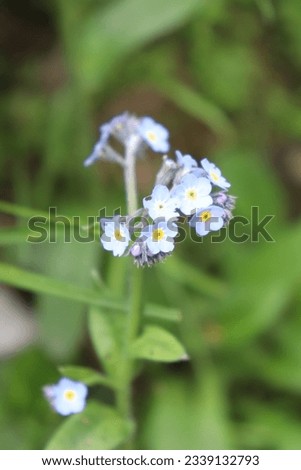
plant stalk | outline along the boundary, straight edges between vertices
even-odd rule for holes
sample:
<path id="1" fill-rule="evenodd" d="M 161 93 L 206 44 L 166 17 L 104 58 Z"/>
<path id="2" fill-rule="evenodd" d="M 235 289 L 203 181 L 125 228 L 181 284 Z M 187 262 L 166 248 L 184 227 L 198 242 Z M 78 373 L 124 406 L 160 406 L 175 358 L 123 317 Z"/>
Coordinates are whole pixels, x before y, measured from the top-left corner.
<path id="1" fill-rule="evenodd" d="M 141 318 L 142 304 L 142 271 L 135 266 L 131 265 L 129 271 L 130 284 L 129 288 L 130 294 L 130 306 L 128 314 L 125 336 L 124 363 L 122 379 L 122 383 L 119 391 L 117 391 L 117 405 L 120 413 L 127 419 L 132 419 L 132 382 L 134 370 L 134 360 L 131 356 L 131 350 L 133 342 L 136 338 L 139 332 Z M 127 210 L 129 215 L 133 214 L 137 211 L 138 203 L 136 169 L 136 158 L 137 148 L 140 142 L 139 138 L 133 136 L 129 141 L 126 149 L 125 156 L 124 176 L 127 204 Z"/>

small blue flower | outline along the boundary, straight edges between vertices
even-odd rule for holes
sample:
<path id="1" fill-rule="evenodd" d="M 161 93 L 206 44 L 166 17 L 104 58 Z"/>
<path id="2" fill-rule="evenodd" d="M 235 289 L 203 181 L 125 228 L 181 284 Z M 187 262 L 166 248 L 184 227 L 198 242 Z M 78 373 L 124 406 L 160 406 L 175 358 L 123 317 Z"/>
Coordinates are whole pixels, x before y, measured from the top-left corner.
<path id="1" fill-rule="evenodd" d="M 197 211 L 191 219 L 189 223 L 191 226 L 195 227 L 196 233 L 201 236 L 207 235 L 211 231 L 216 231 L 223 227 L 224 223 L 224 217 L 225 213 L 224 209 L 218 206 L 213 205 L 206 208 L 203 208 Z"/>
<path id="2" fill-rule="evenodd" d="M 201 164 L 204 169 L 207 173 L 209 178 L 213 184 L 220 187 L 224 189 L 228 188 L 231 186 L 229 182 L 222 176 L 220 169 L 210 162 L 206 158 L 201 160 Z"/>
<path id="3" fill-rule="evenodd" d="M 179 215 L 176 211 L 177 204 L 177 200 L 175 197 L 171 197 L 169 189 L 163 185 L 156 185 L 150 197 L 144 198 L 143 202 L 144 208 L 146 208 L 151 218 L 154 220 L 158 218 L 165 218 L 166 220 L 177 217 Z"/>
<path id="4" fill-rule="evenodd" d="M 82 412 L 85 407 L 86 403 L 86 399 L 88 391 L 87 386 L 83 383 L 74 381 L 67 378 L 61 378 L 57 384 L 45 386 L 43 390 L 45 398 L 49 401 L 53 409 L 58 413 L 64 416 L 68 415 Z"/>
<path id="5" fill-rule="evenodd" d="M 176 224 L 172 222 L 161 221 L 152 225 L 146 226 L 142 232 L 142 236 L 145 241 L 147 247 L 152 255 L 155 255 L 161 252 L 166 253 L 173 251 L 174 247 L 174 238 L 178 232 L 178 228 Z"/>
<path id="6" fill-rule="evenodd" d="M 101 158 L 101 155 L 109 139 L 111 132 L 111 127 L 110 123 L 105 123 L 107 124 L 103 124 L 100 128 L 100 137 L 97 143 L 96 143 L 92 152 L 87 158 L 84 162 L 84 166 L 89 166 L 95 162 L 97 160 Z"/>
<path id="7" fill-rule="evenodd" d="M 109 221 L 105 220 L 104 227 L 105 233 L 101 237 L 101 242 L 105 250 L 112 251 L 114 256 L 122 256 L 129 244 L 130 238 L 129 231 L 125 223 L 119 222 L 117 220 L 113 220 Z"/>
<path id="8" fill-rule="evenodd" d="M 84 166 L 89 166 L 99 159 L 105 156 L 106 147 L 110 138 L 112 135 L 121 142 L 124 143 L 128 138 L 129 132 L 134 131 L 138 121 L 135 117 L 131 117 L 127 112 L 121 114 L 114 117 L 109 121 L 100 126 L 99 131 L 100 131 L 100 135 L 99 139 L 95 145 L 93 151 L 87 158 L 84 162 Z"/>
<path id="9" fill-rule="evenodd" d="M 198 166 L 196 160 L 194 160 L 189 154 L 183 155 L 180 151 L 176 150 L 175 153 L 177 158 L 177 162 L 180 167 L 183 167 L 187 169 L 191 169 Z"/>
<path id="10" fill-rule="evenodd" d="M 140 122 L 138 127 L 138 131 L 143 139 L 149 146 L 154 152 L 163 152 L 161 153 L 168 152 L 170 147 L 168 139 L 169 139 L 169 133 L 167 129 L 160 124 L 155 122 L 152 118 L 148 117 L 140 118 Z"/>
<path id="11" fill-rule="evenodd" d="M 197 209 L 211 205 L 213 201 L 210 195 L 212 187 L 208 179 L 202 177 L 198 178 L 193 174 L 189 173 L 183 177 L 182 181 L 172 192 L 173 195 L 178 198 L 178 208 L 186 215 L 190 215 Z"/>

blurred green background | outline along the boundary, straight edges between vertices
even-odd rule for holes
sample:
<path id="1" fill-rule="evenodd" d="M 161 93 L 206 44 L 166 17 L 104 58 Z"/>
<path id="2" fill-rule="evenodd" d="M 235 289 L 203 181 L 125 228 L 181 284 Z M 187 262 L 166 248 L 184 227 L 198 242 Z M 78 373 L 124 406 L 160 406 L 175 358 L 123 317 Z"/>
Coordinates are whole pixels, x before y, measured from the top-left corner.
<path id="1" fill-rule="evenodd" d="M 258 206 L 261 218 L 268 214 L 275 216 L 267 227 L 275 242 L 267 243 L 261 236 L 258 242 L 233 243 L 230 239 L 214 245 L 208 236 L 201 244 L 186 240 L 165 263 L 144 271 L 144 299 L 181 309 L 183 321 L 164 325 L 181 339 L 191 357 L 190 361 L 168 365 L 147 364 L 134 383 L 134 406 L 139 430 L 134 448 L 155 449 L 299 449 L 301 441 L 301 245 L 300 201 L 301 191 L 301 17 L 300 0 L 25 0 L 2 0 L 0 16 L 2 50 L 0 171 L 2 200 L 43 211 L 54 205 L 60 214 L 80 215 L 85 225 L 87 215 L 97 215 L 100 208 L 106 206 L 109 212 L 125 203 L 120 169 L 106 163 L 84 169 L 82 163 L 98 137 L 98 125 L 125 110 L 141 115 L 149 115 L 170 129 L 172 147 L 199 158 L 205 155 L 221 167 L 224 175 L 232 183 L 231 194 L 238 196 L 236 214 L 250 219 L 251 206 Z M 42 396 L 41 387 L 58 379 L 57 366 L 68 363 L 98 367 L 87 333 L 86 304 L 2 286 L 0 290 L 2 335 L 9 329 L 16 335 L 30 329 L 27 340 L 15 337 L 7 350 L 1 349 L 0 380 L 0 449 L 42 449 L 53 431 L 63 419 L 52 412 Z M 1 260 L 24 269 L 67 281 L 82 287 L 90 287 L 97 282 L 107 282 L 118 299 L 124 288 L 124 259 L 112 259 L 97 242 L 84 244 L 58 242 L 35 245 L 26 243 L 26 221 L 8 214 L 2 206 L 0 240 Z M 140 197 L 150 194 L 160 159 L 157 154 L 138 164 Z M 112 398 L 105 389 L 97 388 L 90 394 L 110 404 Z M 243 229 L 252 236 L 252 224 Z M 20 327 L 20 313 L 27 326 Z"/>

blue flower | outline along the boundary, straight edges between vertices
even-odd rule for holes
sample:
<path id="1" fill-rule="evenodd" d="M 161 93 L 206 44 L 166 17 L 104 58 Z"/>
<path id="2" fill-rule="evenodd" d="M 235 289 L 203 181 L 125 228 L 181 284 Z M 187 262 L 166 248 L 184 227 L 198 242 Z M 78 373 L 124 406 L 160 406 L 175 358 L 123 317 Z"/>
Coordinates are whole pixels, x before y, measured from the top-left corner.
<path id="1" fill-rule="evenodd" d="M 191 226 L 195 227 L 196 233 L 201 236 L 207 235 L 211 231 L 216 231 L 223 227 L 224 223 L 224 217 L 225 213 L 224 209 L 218 206 L 213 205 L 208 207 L 198 210 L 191 219 L 189 223 Z"/>
<path id="2" fill-rule="evenodd" d="M 169 133 L 167 129 L 160 124 L 156 123 L 152 118 L 148 117 L 140 118 L 140 122 L 138 127 L 138 131 L 143 139 L 149 146 L 154 152 L 163 152 L 161 153 L 168 152 L 170 147 L 168 139 L 169 137 Z"/>
<path id="3" fill-rule="evenodd" d="M 178 232 L 178 228 L 176 224 L 171 222 L 167 223 L 166 221 L 161 221 L 154 224 L 145 227 L 142 232 L 142 236 L 145 242 L 148 249 L 153 256 L 161 252 L 166 253 L 173 251 L 174 247 L 174 238 Z"/>
<path id="4" fill-rule="evenodd" d="M 213 201 L 210 195 L 212 187 L 208 179 L 201 177 L 199 178 L 193 174 L 188 174 L 183 177 L 182 181 L 171 193 L 178 198 L 178 208 L 186 215 L 190 215 L 197 209 L 211 205 Z"/>
<path id="5" fill-rule="evenodd" d="M 209 178 L 213 184 L 220 187 L 224 189 L 228 188 L 231 186 L 229 182 L 222 176 L 220 169 L 210 162 L 206 158 L 201 160 L 201 164 L 204 169 L 207 173 Z"/>
<path id="6" fill-rule="evenodd" d="M 114 256 L 122 256 L 129 244 L 130 238 L 129 231 L 125 223 L 120 222 L 115 219 L 110 221 L 105 220 L 104 227 L 105 233 L 101 237 L 101 242 L 104 248 L 109 251 L 112 251 Z"/>
<path id="7" fill-rule="evenodd" d="M 135 131 L 138 122 L 137 118 L 131 116 L 126 112 L 121 114 L 114 117 L 109 121 L 100 126 L 99 131 L 100 131 L 100 135 L 99 139 L 95 145 L 91 154 L 87 158 L 84 162 L 84 166 L 89 166 L 102 157 L 107 157 L 106 152 L 109 139 L 112 135 L 121 142 L 125 143 L 128 138 L 130 133 Z M 112 157 L 109 157 L 108 160 L 112 160 Z"/>
<path id="8" fill-rule="evenodd" d="M 143 202 L 144 208 L 146 208 L 151 218 L 154 220 L 158 218 L 162 218 L 169 219 L 177 217 L 179 215 L 176 211 L 177 203 L 177 198 L 171 197 L 169 189 L 163 185 L 156 185 L 154 188 L 150 197 L 144 198 Z"/>
<path id="9" fill-rule="evenodd" d="M 103 124 L 100 128 L 100 137 L 98 141 L 95 145 L 92 152 L 87 158 L 84 162 L 84 166 L 89 166 L 95 162 L 96 160 L 101 158 L 101 155 L 109 139 L 111 132 L 111 127 L 110 123 L 105 123 L 107 124 Z"/>
<path id="10" fill-rule="evenodd" d="M 53 409 L 58 413 L 64 416 L 76 413 L 80 413 L 85 407 L 88 390 L 86 385 L 80 382 L 73 381 L 67 378 L 61 378 L 57 384 L 45 386 L 43 390 L 45 398 L 49 401 Z"/>
<path id="11" fill-rule="evenodd" d="M 180 167 L 183 167 L 187 169 L 191 169 L 198 166 L 196 160 L 194 160 L 189 154 L 183 155 L 180 151 L 176 150 L 175 153 L 177 158 L 177 162 Z"/>

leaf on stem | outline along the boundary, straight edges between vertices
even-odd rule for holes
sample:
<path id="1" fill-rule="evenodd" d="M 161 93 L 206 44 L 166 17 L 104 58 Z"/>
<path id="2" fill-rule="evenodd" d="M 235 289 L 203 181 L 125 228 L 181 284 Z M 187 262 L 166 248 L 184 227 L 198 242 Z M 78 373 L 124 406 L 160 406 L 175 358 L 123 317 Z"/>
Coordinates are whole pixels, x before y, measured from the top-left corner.
<path id="1" fill-rule="evenodd" d="M 82 413 L 76 414 L 66 419 L 53 436 L 47 446 L 47 450 L 94 450 L 98 449 L 105 450 L 115 449 L 130 436 L 132 429 L 132 423 L 121 418 L 120 416 L 113 408 L 99 404 L 95 402 L 91 401 Z"/>
<path id="2" fill-rule="evenodd" d="M 170 333 L 160 327 L 149 325 L 144 330 L 141 336 L 136 339 L 133 344 L 131 349 L 132 357 L 142 359 L 164 362 L 173 362 L 189 359 L 184 348 L 176 338 Z"/>
<path id="3" fill-rule="evenodd" d="M 66 365 L 66 366 L 59 366 L 59 372 L 64 376 L 84 383 L 88 386 L 99 385 L 103 385 L 114 388 L 114 384 L 104 375 L 93 369 L 81 366 Z"/>
<path id="4" fill-rule="evenodd" d="M 114 377 L 118 376 L 123 364 L 122 359 L 122 350 L 125 328 L 125 323 L 126 318 L 124 314 L 120 315 L 115 312 L 112 316 L 111 312 L 94 307 L 92 307 L 89 313 L 89 318 L 88 322 L 90 334 L 95 351 L 99 359 L 109 375 Z"/>

